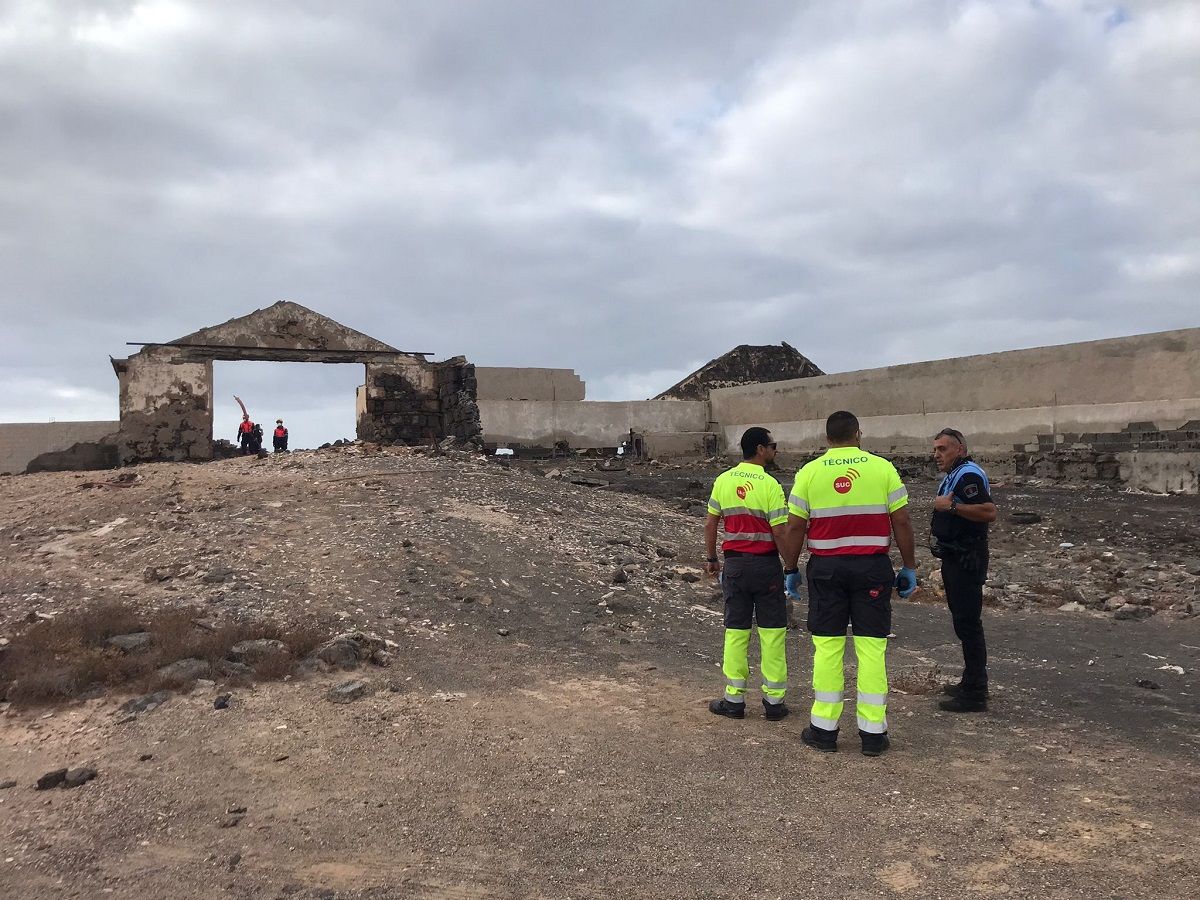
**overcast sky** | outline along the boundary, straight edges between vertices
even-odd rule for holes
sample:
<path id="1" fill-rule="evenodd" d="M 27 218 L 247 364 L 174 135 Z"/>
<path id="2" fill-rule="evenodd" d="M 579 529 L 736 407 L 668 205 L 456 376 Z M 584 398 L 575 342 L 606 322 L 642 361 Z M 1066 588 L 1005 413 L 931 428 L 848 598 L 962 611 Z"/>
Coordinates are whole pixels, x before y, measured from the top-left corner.
<path id="1" fill-rule="evenodd" d="M 574 367 L 594 400 L 648 397 L 735 344 L 789 342 L 831 371 L 1200 325 L 1200 3 L 1071 0 L 739 2 L 380 0 L 257 2 L 251 0 L 0 0 L 0 421 L 116 418 L 116 380 L 106 357 L 128 355 L 124 341 L 164 341 L 289 298 L 399 347 L 491 365 Z M 218 365 L 218 395 L 279 391 L 270 404 L 297 415 L 337 406 L 347 418 L 321 440 L 352 432 L 354 367 L 281 367 Z"/>

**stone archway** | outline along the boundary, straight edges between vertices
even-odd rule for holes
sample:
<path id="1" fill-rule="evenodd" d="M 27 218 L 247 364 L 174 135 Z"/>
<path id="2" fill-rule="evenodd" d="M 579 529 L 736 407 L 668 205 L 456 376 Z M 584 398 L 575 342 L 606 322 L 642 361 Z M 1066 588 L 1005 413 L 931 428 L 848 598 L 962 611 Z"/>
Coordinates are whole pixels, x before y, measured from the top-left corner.
<path id="1" fill-rule="evenodd" d="M 120 385 L 120 427 L 117 442 L 120 463 L 156 460 L 205 460 L 213 458 L 213 361 L 242 360 L 364 364 L 365 376 L 357 398 L 357 434 L 360 439 L 386 443 L 423 444 L 452 435 L 466 440 L 481 435 L 474 367 L 461 356 L 437 363 L 425 359 L 430 354 L 399 350 L 296 303 L 281 301 L 272 306 L 166 343 L 148 343 L 135 355 L 111 362 Z"/>

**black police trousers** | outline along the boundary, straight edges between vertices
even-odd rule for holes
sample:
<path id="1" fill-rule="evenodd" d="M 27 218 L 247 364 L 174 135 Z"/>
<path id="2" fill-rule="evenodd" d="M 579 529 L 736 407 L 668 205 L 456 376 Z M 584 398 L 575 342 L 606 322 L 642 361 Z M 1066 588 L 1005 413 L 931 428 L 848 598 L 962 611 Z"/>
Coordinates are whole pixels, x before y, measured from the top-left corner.
<path id="1" fill-rule="evenodd" d="M 986 563 L 981 570 L 976 561 L 957 556 L 942 558 L 941 573 L 955 634 L 963 647 L 964 668 L 961 685 L 965 694 L 986 696 L 988 689 L 987 654 L 985 636 L 982 623 L 983 585 L 986 578 Z"/>

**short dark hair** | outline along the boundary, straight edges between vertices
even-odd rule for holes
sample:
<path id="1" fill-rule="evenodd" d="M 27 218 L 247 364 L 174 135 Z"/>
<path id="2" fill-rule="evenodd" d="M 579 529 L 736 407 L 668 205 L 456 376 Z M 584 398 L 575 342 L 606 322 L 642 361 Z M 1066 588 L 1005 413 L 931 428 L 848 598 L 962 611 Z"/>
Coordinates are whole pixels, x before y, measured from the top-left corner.
<path id="1" fill-rule="evenodd" d="M 757 453 L 758 447 L 768 445 L 770 441 L 770 433 L 766 428 L 755 426 L 746 430 L 741 437 L 740 444 L 744 459 L 752 459 Z"/>
<path id="2" fill-rule="evenodd" d="M 938 432 L 935 436 L 935 440 L 943 436 L 951 437 L 964 446 L 966 445 L 965 437 L 962 432 L 956 429 L 947 427 Z"/>
<path id="3" fill-rule="evenodd" d="M 828 440 L 836 442 L 846 442 L 854 439 L 860 428 L 859 420 L 853 413 L 843 410 L 835 412 L 828 417 L 826 425 L 826 433 Z"/>

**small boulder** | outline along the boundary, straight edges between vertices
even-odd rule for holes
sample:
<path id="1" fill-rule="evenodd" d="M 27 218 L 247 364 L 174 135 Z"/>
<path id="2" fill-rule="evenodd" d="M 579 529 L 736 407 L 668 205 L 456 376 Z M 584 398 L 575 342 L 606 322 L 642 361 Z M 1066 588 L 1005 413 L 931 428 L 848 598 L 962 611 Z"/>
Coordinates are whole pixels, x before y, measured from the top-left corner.
<path id="1" fill-rule="evenodd" d="M 1117 609 L 1113 615 L 1116 620 L 1135 620 L 1149 617 L 1154 613 L 1151 607 L 1127 604 Z"/>
<path id="2" fill-rule="evenodd" d="M 369 683 L 361 680 L 351 680 L 338 684 L 331 688 L 328 694 L 328 700 L 337 703 L 347 703 L 358 699 L 367 694 L 369 687 Z"/>
<path id="3" fill-rule="evenodd" d="M 5 780 L 0 782 L 0 790 L 4 790 L 16 787 L 17 783 L 15 780 Z"/>
<path id="4" fill-rule="evenodd" d="M 288 653 L 288 646 L 283 642 L 276 639 L 253 639 L 239 642 L 231 647 L 228 657 L 232 660 L 253 666 L 257 662 L 269 657 Z"/>
<path id="5" fill-rule="evenodd" d="M 153 642 L 152 635 L 146 632 L 132 633 L 112 636 L 105 643 L 126 653 L 133 653 L 149 647 Z"/>
<path id="6" fill-rule="evenodd" d="M 362 662 L 369 659 L 377 652 L 386 650 L 386 642 L 377 635 L 367 632 L 355 631 L 336 636 L 319 647 L 311 654 L 310 659 L 318 660 L 332 667 L 344 669 L 354 669 Z"/>
<path id="7" fill-rule="evenodd" d="M 1024 511 L 1015 511 L 1010 514 L 1009 518 L 1012 523 L 1022 525 L 1037 524 L 1041 522 L 1042 518 L 1040 514 L 1034 512 Z"/>
<path id="8" fill-rule="evenodd" d="M 35 789 L 40 791 L 55 788 L 62 784 L 66 778 L 68 770 L 65 768 L 60 768 L 46 773 L 37 780 Z"/>
<path id="9" fill-rule="evenodd" d="M 219 566 L 214 568 L 202 577 L 203 582 L 210 584 L 219 584 L 224 583 L 232 577 L 235 571 L 231 568 L 226 566 Z"/>
<path id="10" fill-rule="evenodd" d="M 628 576 L 624 569 L 625 568 L 617 567 L 614 572 L 611 580 L 613 584 L 626 584 L 629 580 Z"/>
<path id="11" fill-rule="evenodd" d="M 253 669 L 249 666 L 243 663 L 230 660 L 222 660 L 217 663 L 216 669 L 223 678 L 230 678 L 247 677 L 253 675 Z"/>
<path id="12" fill-rule="evenodd" d="M 64 788 L 72 788 L 80 786 L 89 781 L 97 777 L 98 773 L 95 769 L 84 767 L 67 770 L 62 784 Z"/>
<path id="13" fill-rule="evenodd" d="M 180 683 L 192 682 L 198 679 L 208 677 L 211 673 L 211 665 L 205 660 L 194 658 L 187 658 L 165 665 L 157 670 L 157 676 L 166 681 Z"/>

